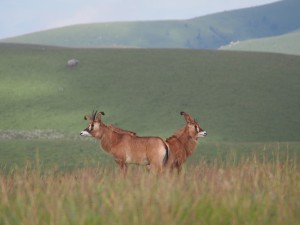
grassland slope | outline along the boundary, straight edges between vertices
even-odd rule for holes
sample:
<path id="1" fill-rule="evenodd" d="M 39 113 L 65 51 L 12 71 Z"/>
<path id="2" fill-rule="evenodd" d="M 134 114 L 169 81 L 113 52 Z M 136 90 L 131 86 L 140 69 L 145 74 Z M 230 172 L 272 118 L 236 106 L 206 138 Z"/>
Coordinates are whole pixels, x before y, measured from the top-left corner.
<path id="1" fill-rule="evenodd" d="M 153 48 L 190 48 L 197 49 L 218 48 L 231 42 L 278 35 L 287 33 L 296 30 L 300 28 L 300 16 L 299 12 L 300 4 L 299 0 L 285 0 L 262 6 L 219 13 L 186 20 L 130 22 L 120 22 L 78 25 L 43 31 L 39 32 L 2 40 L 6 42 L 49 45 L 75 47 L 130 47 Z"/>
<path id="2" fill-rule="evenodd" d="M 266 52 L 270 52 L 287 54 L 300 55 L 300 31 L 296 31 L 298 32 L 294 32 L 278 36 L 267 38 L 254 39 L 240 42 L 232 43 L 229 45 L 225 46 L 220 49 L 224 50 L 228 50 L 247 51 Z"/>
<path id="3" fill-rule="evenodd" d="M 142 135 L 159 135 L 166 138 L 185 123 L 178 112 L 183 111 L 188 112 L 199 121 L 202 126 L 209 134 L 208 141 L 299 141 L 300 126 L 299 121 L 300 110 L 299 99 L 300 73 L 299 69 L 300 57 L 287 55 L 218 51 L 139 49 L 73 49 L 33 46 L 1 44 L 0 49 L 0 100 L 1 131 L 13 130 L 18 131 L 51 130 L 72 133 L 77 133 L 87 125 L 82 116 L 95 109 L 107 112 L 103 119 L 107 123 L 113 123 Z M 66 67 L 66 61 L 71 58 L 76 58 L 81 61 L 77 67 L 72 68 Z"/>

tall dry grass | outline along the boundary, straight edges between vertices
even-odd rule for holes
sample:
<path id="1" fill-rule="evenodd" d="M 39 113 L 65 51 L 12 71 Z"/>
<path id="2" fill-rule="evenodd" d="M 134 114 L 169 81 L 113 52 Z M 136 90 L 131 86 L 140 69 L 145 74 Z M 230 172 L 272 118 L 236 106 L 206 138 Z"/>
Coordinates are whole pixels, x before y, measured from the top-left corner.
<path id="1" fill-rule="evenodd" d="M 300 172 L 295 160 L 280 161 L 276 159 L 259 161 L 254 156 L 237 162 L 216 160 L 209 164 L 202 160 L 197 165 L 186 168 L 185 172 L 181 176 L 166 174 L 159 176 L 149 174 L 141 167 L 131 167 L 126 178 L 122 177 L 117 170 L 106 167 L 88 168 L 70 172 L 61 172 L 54 170 L 40 171 L 38 167 L 34 169 L 30 167 L 0 176 L 0 224 L 27 224 L 34 225 L 49 224 L 53 225 L 72 224 L 159 224 L 203 224 L 207 225 L 236 224 L 281 224 L 300 224 Z"/>

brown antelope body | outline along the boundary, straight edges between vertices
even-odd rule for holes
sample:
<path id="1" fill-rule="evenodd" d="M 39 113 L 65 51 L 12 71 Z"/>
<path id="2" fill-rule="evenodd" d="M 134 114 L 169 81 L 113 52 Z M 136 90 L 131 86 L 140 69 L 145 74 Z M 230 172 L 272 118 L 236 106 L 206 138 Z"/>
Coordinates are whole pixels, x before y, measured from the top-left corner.
<path id="1" fill-rule="evenodd" d="M 184 112 L 180 112 L 185 118 L 187 124 L 185 125 L 170 137 L 165 140 L 169 146 L 169 157 L 166 165 L 167 169 L 168 167 L 172 172 L 175 167 L 179 175 L 182 169 L 182 165 L 186 160 L 195 150 L 197 146 L 199 136 L 200 137 L 205 137 L 207 134 L 207 132 L 203 130 L 197 122 L 188 114 Z"/>
<path id="2" fill-rule="evenodd" d="M 112 125 L 105 125 L 101 120 L 101 115 L 104 115 L 103 111 L 98 113 L 94 112 L 92 116 L 85 116 L 84 118 L 89 121 L 89 126 L 79 134 L 82 136 L 91 136 L 99 140 L 101 146 L 104 151 L 112 155 L 117 163 L 120 167 L 123 172 L 126 173 L 128 164 L 133 164 L 146 165 L 150 170 L 154 170 L 157 172 L 161 172 L 166 161 L 168 157 L 168 147 L 166 143 L 161 138 L 157 137 L 142 137 L 138 136 L 133 132 L 124 130 L 120 128 L 116 127 Z"/>

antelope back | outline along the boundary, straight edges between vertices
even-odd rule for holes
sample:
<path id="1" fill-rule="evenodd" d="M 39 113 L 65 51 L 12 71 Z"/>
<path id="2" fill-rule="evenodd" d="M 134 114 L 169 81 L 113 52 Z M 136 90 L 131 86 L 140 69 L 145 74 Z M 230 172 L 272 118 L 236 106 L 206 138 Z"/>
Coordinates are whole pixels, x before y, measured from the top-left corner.
<path id="1" fill-rule="evenodd" d="M 115 125 L 110 124 L 108 125 L 107 126 L 107 127 L 117 133 L 122 134 L 127 134 L 132 136 L 136 136 L 136 133 L 131 131 L 125 130 L 121 128 L 115 126 Z"/>

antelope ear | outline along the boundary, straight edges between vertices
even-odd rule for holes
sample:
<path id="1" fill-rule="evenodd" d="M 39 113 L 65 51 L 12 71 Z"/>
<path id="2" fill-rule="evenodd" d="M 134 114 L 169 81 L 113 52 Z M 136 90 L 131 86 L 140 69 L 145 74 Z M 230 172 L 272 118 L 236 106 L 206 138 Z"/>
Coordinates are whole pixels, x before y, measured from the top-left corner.
<path id="1" fill-rule="evenodd" d="M 185 119 L 188 124 L 192 124 L 194 121 L 192 117 L 188 114 L 184 112 L 179 113 L 184 116 Z"/>
<path id="2" fill-rule="evenodd" d="M 95 119 L 96 121 L 101 123 L 101 115 L 105 115 L 105 113 L 103 112 L 98 112 Z"/>
<path id="3" fill-rule="evenodd" d="M 92 120 L 92 119 L 89 115 L 85 115 L 84 118 L 84 119 L 89 121 L 90 123 Z"/>

